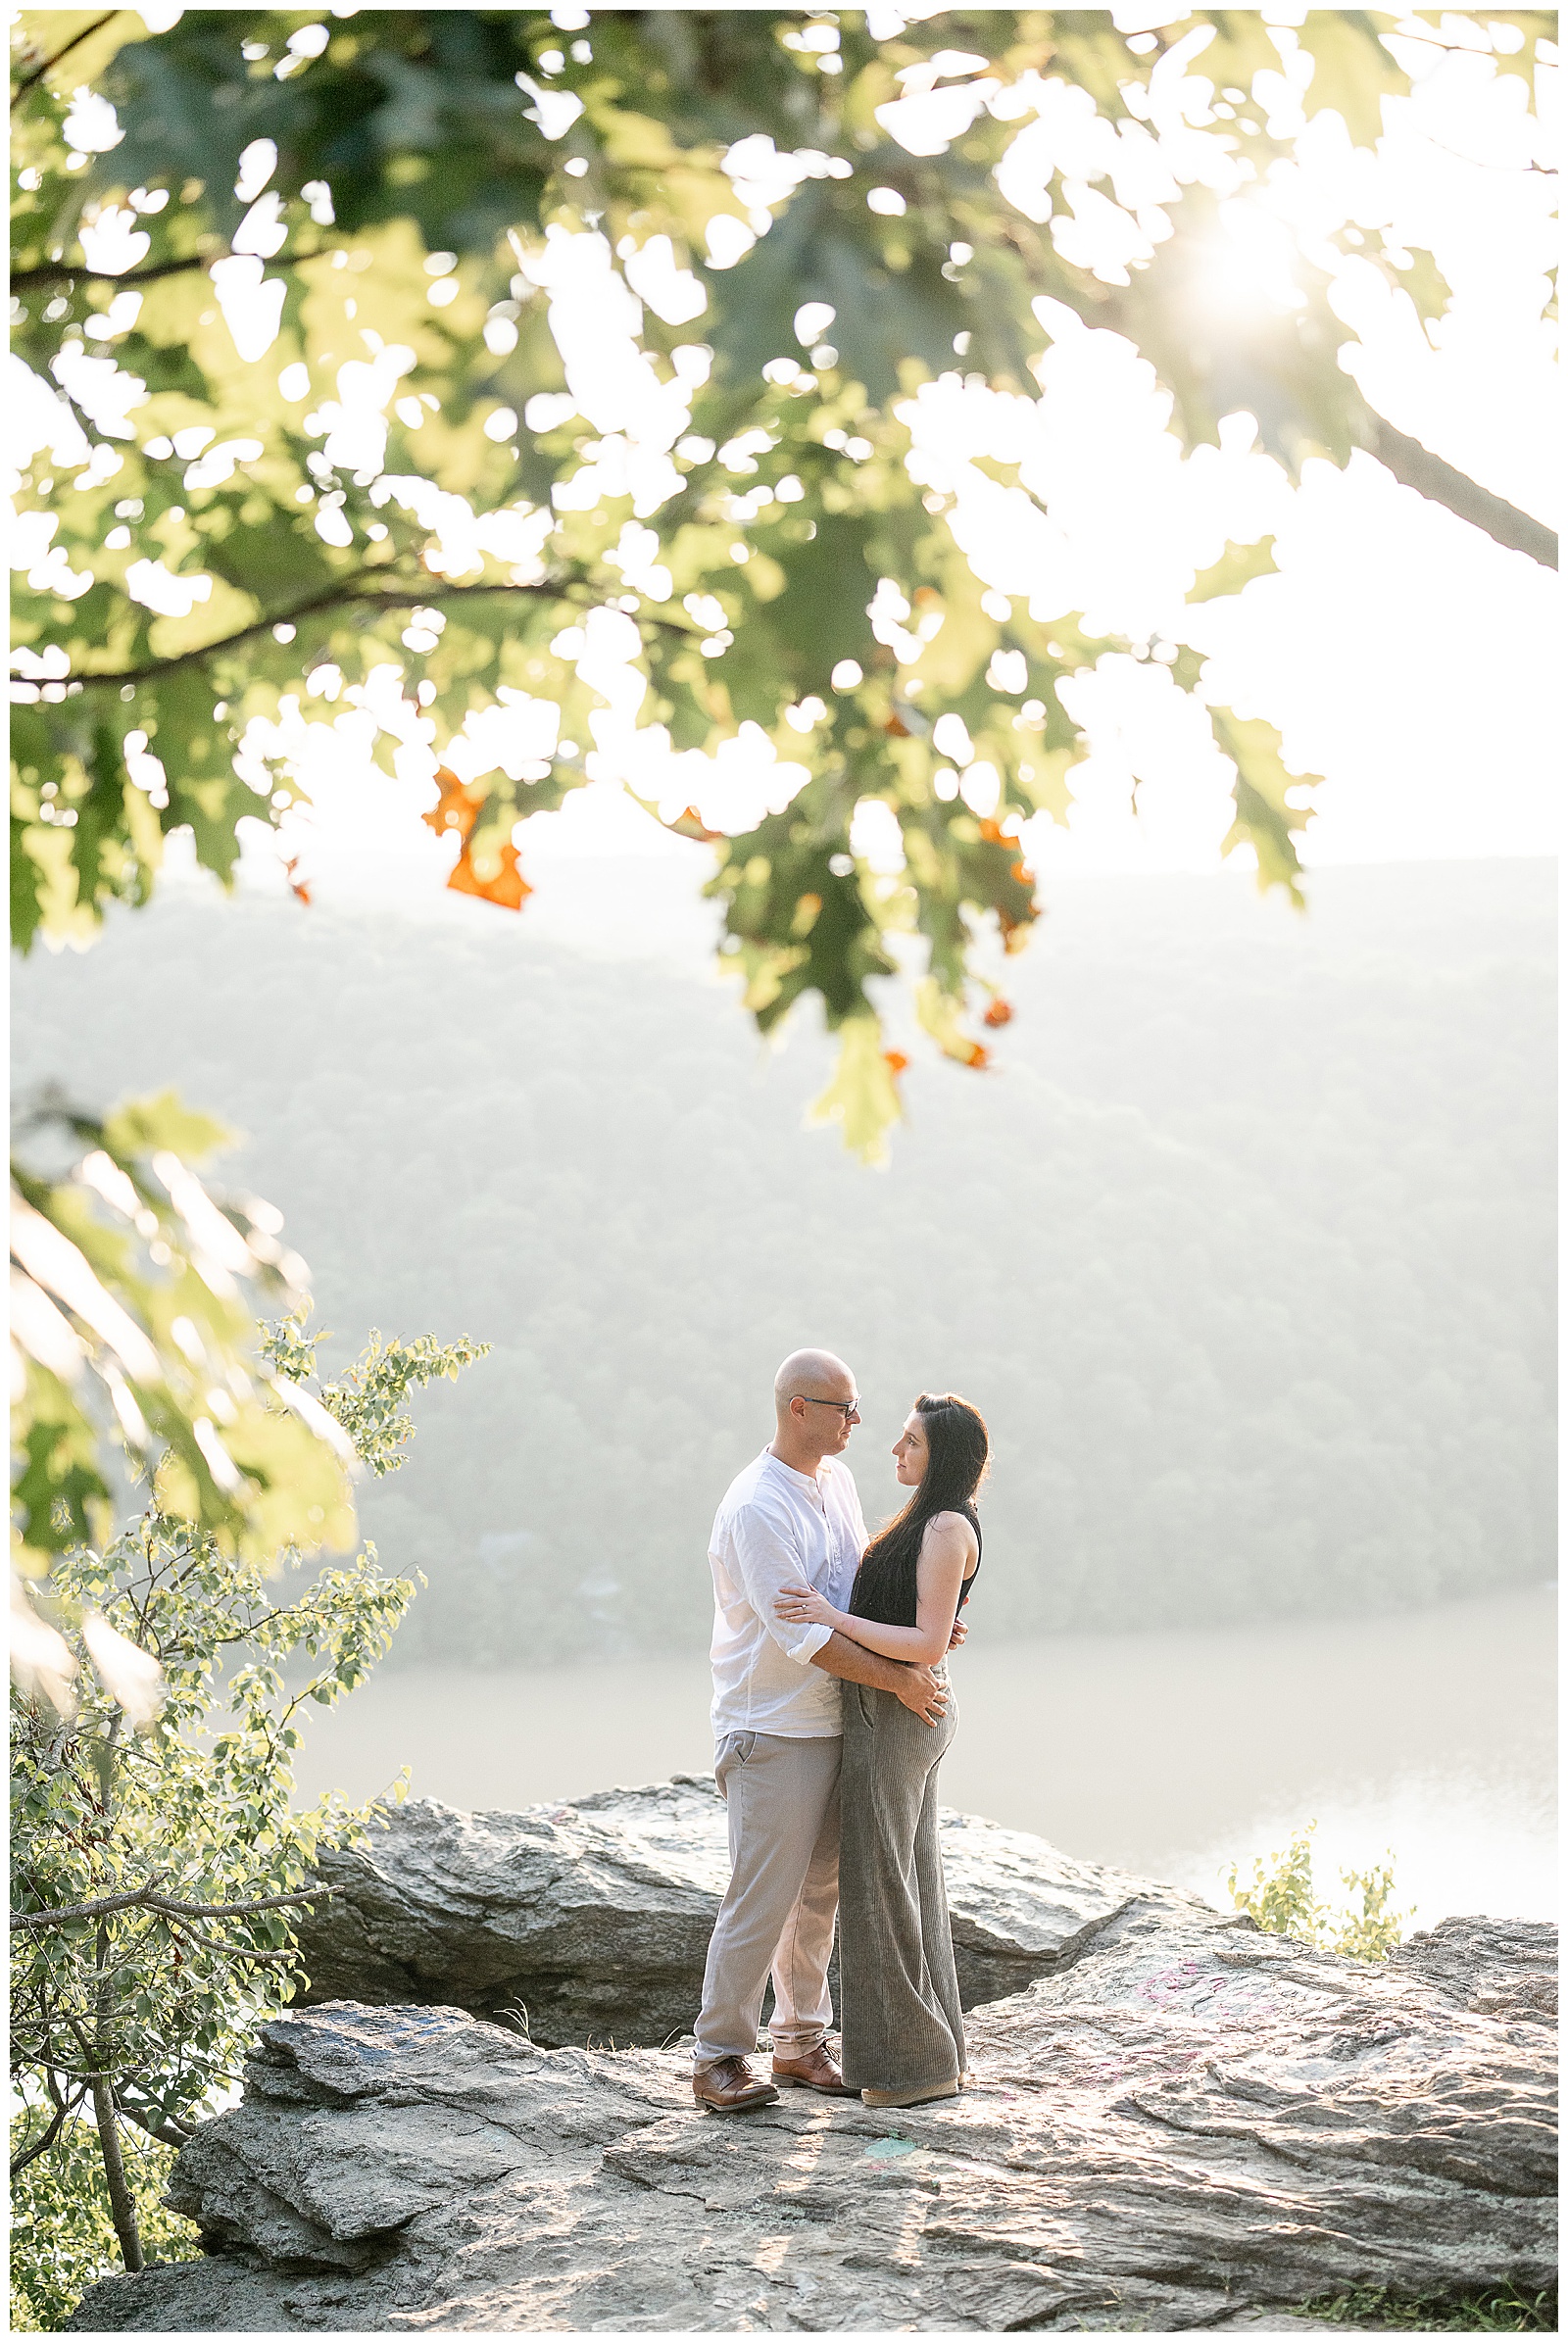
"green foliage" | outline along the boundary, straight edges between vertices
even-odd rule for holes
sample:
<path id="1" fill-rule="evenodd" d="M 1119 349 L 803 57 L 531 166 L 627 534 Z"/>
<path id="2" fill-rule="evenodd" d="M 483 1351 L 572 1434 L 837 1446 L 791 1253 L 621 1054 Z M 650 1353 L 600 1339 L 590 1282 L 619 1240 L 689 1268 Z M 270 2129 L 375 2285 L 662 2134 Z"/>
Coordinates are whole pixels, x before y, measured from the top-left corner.
<path id="1" fill-rule="evenodd" d="M 107 1537 L 112 1511 L 109 1451 L 117 1444 L 142 1469 L 158 1458 L 158 1498 L 163 1510 L 253 1563 L 290 1543 L 307 1552 L 351 1541 L 354 1522 L 345 1468 L 354 1451 L 340 1430 L 256 1352 L 245 1290 L 298 1303 L 308 1272 L 278 1239 L 282 1215 L 254 1197 L 215 1198 L 194 1168 L 233 1135 L 183 1106 L 172 1092 L 126 1102 L 104 1118 L 82 1112 L 49 1092 L 22 1119 L 12 1173 L 13 1324 L 26 1375 L 13 1411 L 14 1557 L 32 1575 L 64 1548 Z"/>
<path id="2" fill-rule="evenodd" d="M 1294 1832 L 1285 1850 L 1254 1858 L 1250 1882 L 1239 1884 L 1239 1865 L 1232 1864 L 1223 1876 L 1235 1909 L 1248 1913 L 1265 1932 L 1293 1935 L 1320 1947 L 1364 1960 L 1385 1959 L 1401 1939 L 1403 1922 L 1412 1914 L 1392 1909 L 1394 1890 L 1394 1857 L 1365 1871 L 1341 1869 L 1342 1884 L 1360 1900 L 1337 1911 L 1317 1899 L 1313 1883 L 1311 1836 L 1317 1826 L 1314 1820 Z"/>
<path id="3" fill-rule="evenodd" d="M 399 1467 L 414 1430 L 407 1404 L 409 1393 L 438 1379 L 456 1382 L 462 1370 L 486 1355 L 490 1346 L 463 1338 L 445 1344 L 429 1334 L 411 1342 L 387 1341 L 373 1328 L 363 1355 L 338 1382 L 320 1382 L 318 1400 L 349 1436 L 359 1460 L 379 1479 Z M 297 1312 L 277 1324 L 263 1328 L 261 1349 L 279 1374 L 300 1386 L 318 1379 L 317 1351 L 325 1335 L 308 1331 L 305 1312 Z"/>
<path id="4" fill-rule="evenodd" d="M 1293 146 L 1261 95 L 1298 38 L 1315 65 L 1308 105 L 1336 104 L 1363 143 L 1404 78 L 1367 12 L 1316 12 L 1297 36 L 1237 11 L 1200 12 L 1140 54 L 1096 12 L 957 11 L 876 41 L 858 11 L 840 15 L 828 63 L 788 11 L 605 12 L 585 41 L 564 40 L 541 11 L 197 11 L 146 40 L 129 12 L 84 22 L 66 55 L 58 12 L 24 13 L 14 280 L 19 354 L 67 397 L 24 485 L 33 560 L 18 603 L 24 679 L 15 739 L 14 910 L 18 939 L 84 940 L 111 900 L 144 901 L 172 829 L 189 828 L 203 863 L 227 878 L 241 818 L 276 819 L 281 746 L 254 730 L 316 697 L 358 707 L 383 759 L 417 721 L 445 745 L 503 691 L 560 711 L 554 750 L 472 777 L 452 884 L 514 905 L 521 900 L 508 836 L 517 816 L 556 806 L 584 773 L 559 743 L 595 736 L 585 617 L 613 618 L 648 686 L 639 718 L 679 746 L 714 747 L 750 721 L 810 778 L 786 814 L 719 850 L 728 942 L 760 1020 L 814 992 L 856 1058 L 891 936 L 916 932 L 953 1016 L 969 1006 L 968 948 L 993 923 L 1021 941 L 1037 909 L 1009 838 L 1032 811 L 1063 815 L 1079 739 L 1054 687 L 1110 646 L 977 594 L 941 493 L 917 494 L 907 467 L 907 394 L 955 366 L 1022 393 L 1046 340 L 1039 301 L 1133 339 L 1166 381 L 1188 445 L 1246 408 L 1283 462 L 1369 443 L 1374 423 L 1347 370 L 1324 268 L 1300 259 L 1303 305 L 1218 329 L 1194 295 L 1213 247 L 1213 184 L 1250 185 Z M 1065 259 L 1048 224 L 1060 176 L 1015 205 L 997 183 L 1041 73 L 1087 93 L 1118 142 L 1172 142 L 1172 232 L 1119 286 Z M 606 299 L 636 318 L 626 362 L 679 420 L 633 480 L 626 427 L 599 406 L 551 330 L 550 233 L 594 224 L 603 232 Z M 1266 727 L 1215 717 L 1238 770 L 1235 843 L 1254 847 L 1263 883 L 1295 886 L 1305 805 L 1289 803 Z M 987 67 L 969 124 L 931 155 L 899 142 L 901 93 L 955 74 L 953 43 Z M 278 338 L 244 358 L 223 321 L 220 265 L 274 287 Z M 855 805 L 874 797 L 893 808 L 906 851 L 896 884 L 876 879 L 848 842 Z M 82 85 L 113 103 L 119 137 L 74 171 L 64 135 L 69 92 Z M 930 732 L 945 712 L 967 726 L 977 816 L 944 781 Z M 692 293 L 634 306 L 626 289 L 661 237 Z M 344 423 L 349 368 L 380 369 L 369 424 Z M 232 193 L 259 140 L 277 150 L 270 185 Z M 423 711 L 366 691 L 378 671 L 419 684 Z M 850 1072 L 858 1127 L 898 1107 Z M 1551 20 L 1530 11 L 1494 20 L 1525 33 L 1517 72 Z M 1183 80 L 1163 54 L 1197 32 L 1211 38 Z M 112 210 L 124 246 L 113 263 L 88 256 Z M 799 336 L 797 315 L 831 310 L 830 340 Z M 1377 243 L 1361 257 L 1402 281 Z M 1201 693 L 1198 660 L 1172 670 Z"/>
<path id="5" fill-rule="evenodd" d="M 12 2074 L 39 2142 L 91 2094 L 106 2114 L 175 2145 L 216 2096 L 232 2085 L 257 2021 L 290 1997 L 297 1974 L 292 1921 L 322 1844 L 354 1841 L 373 1818 L 333 1795 L 291 1811 L 294 1762 L 308 1702 L 331 1707 L 372 1669 L 415 1594 L 413 1583 L 384 1576 L 370 1545 L 349 1564 L 305 1574 L 297 1546 L 270 1563 L 222 1552 L 217 1538 L 162 1512 L 156 1502 L 102 1553 L 75 1547 L 55 1563 L 52 1604 L 74 1664 L 75 1699 L 68 1714 L 41 1698 L 13 1701 Z M 409 1393 L 483 1353 L 474 1343 L 407 1345 L 375 1340 L 340 1386 L 322 1385 L 315 1401 L 366 1426 L 368 1468 L 384 1475 L 401 1463 Z M 295 1319 L 270 1337 L 298 1371 L 313 1363 L 315 1344 Z M 121 2230 L 130 2266 L 135 2225 L 133 2217 Z"/>
<path id="6" fill-rule="evenodd" d="M 1298 2306 L 1298 2314 L 1334 2324 L 1370 2330 L 1532 2332 L 1556 2333 L 1559 2329 L 1555 2290 L 1530 2293 L 1507 2281 L 1452 2298 L 1402 2296 L 1381 2287 L 1361 2287 L 1345 2294 L 1316 2297 Z"/>
<path id="7" fill-rule="evenodd" d="M 27 2165 L 11 2183 L 11 2329 L 20 2332 L 60 2330 L 88 2286 L 119 2271 L 120 2256 L 97 2135 L 91 2122 L 73 2117 L 64 2125 L 54 2148 Z M 176 2149 L 152 2138 L 132 2136 L 122 2142 L 126 2178 L 136 2200 L 143 2246 L 148 2265 L 196 2258 L 198 2251 L 196 2224 L 165 2208 L 162 2202 Z M 11 2123 L 11 2154 L 25 2152 L 29 2132 L 36 2134 L 36 2120 L 21 2114 Z"/>
<path id="8" fill-rule="evenodd" d="M 1331 1947 L 1350 1957 L 1368 1960 L 1386 1958 L 1401 1939 L 1404 1924 L 1413 1914 L 1413 1907 L 1401 1912 L 1392 1907 L 1395 1890 L 1393 1853 L 1380 1865 L 1370 1866 L 1364 1871 L 1341 1870 L 1342 1884 L 1360 1899 L 1337 1917 Z"/>

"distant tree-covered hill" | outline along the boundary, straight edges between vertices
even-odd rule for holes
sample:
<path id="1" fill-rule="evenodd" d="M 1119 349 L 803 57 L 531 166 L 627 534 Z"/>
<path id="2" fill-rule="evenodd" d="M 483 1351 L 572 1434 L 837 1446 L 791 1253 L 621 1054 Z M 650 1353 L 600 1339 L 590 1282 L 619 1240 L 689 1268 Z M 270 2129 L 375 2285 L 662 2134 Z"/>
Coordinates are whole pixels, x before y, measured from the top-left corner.
<path id="1" fill-rule="evenodd" d="M 669 963 L 595 957 L 488 911 L 464 926 L 174 894 L 83 955 L 28 961 L 16 984 L 18 1083 L 53 1074 L 94 1101 L 169 1084 L 254 1135 L 231 1169 L 284 1208 L 343 1354 L 368 1326 L 472 1333 L 495 1346 L 461 1388 L 422 1400 L 416 1471 L 366 1495 L 363 1518 L 390 1566 L 428 1573 L 398 1655 L 502 1664 L 612 1649 L 701 1647 L 710 1613 L 706 1533 L 727 1479 L 769 1436 L 768 1383 L 780 1354 L 806 1341 L 842 1350 L 867 1397 L 851 1455 L 873 1520 L 895 1497 L 886 1449 L 917 1390 L 957 1388 L 985 1409 L 996 1442 L 977 1635 L 1393 1609 L 1542 1578 L 1551 1564 L 1551 876 L 1541 864 L 1484 862 L 1323 873 L 1304 922 L 1225 880 L 1128 880 L 1065 889 L 1038 944 L 1006 974 L 1016 1010 L 992 1076 L 917 1067 L 890 1171 L 868 1174 L 802 1120 L 829 1055 L 808 1034 L 766 1062 L 728 992 Z"/>

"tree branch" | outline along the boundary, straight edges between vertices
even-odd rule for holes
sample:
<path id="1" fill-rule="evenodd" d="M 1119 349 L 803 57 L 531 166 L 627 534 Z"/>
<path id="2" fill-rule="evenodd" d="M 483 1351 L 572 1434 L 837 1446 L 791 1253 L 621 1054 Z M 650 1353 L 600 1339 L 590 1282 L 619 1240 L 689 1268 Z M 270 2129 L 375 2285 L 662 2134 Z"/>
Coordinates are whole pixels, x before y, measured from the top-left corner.
<path id="1" fill-rule="evenodd" d="M 135 1889 L 73 1906 L 61 1907 L 45 1912 L 11 1916 L 9 1923 L 10 1931 L 43 1928 L 99 1916 L 144 1903 L 170 1874 L 166 1869 Z"/>
<path id="2" fill-rule="evenodd" d="M 202 662 L 220 652 L 234 648 L 281 624 L 293 624 L 323 610 L 361 605 L 414 606 L 442 599 L 439 589 L 430 593 L 412 587 L 398 593 L 383 593 L 361 587 L 355 578 L 328 587 L 291 610 L 274 611 L 230 634 L 169 659 L 154 661 L 136 668 L 83 672 L 64 679 L 89 686 L 95 684 L 124 685 L 153 680 Z M 448 594 L 466 590 L 543 592 L 554 590 L 541 586 L 448 590 Z"/>
<path id="3" fill-rule="evenodd" d="M 13 293 L 82 279 L 122 287 L 146 283 L 189 270 L 208 269 L 219 261 L 234 257 L 230 249 L 205 254 L 193 254 L 121 271 L 95 269 L 82 263 L 54 262 L 13 271 L 10 281 Z M 312 252 L 273 255 L 265 260 L 267 269 L 290 268 L 323 256 L 342 247 L 322 245 Z"/>
<path id="4" fill-rule="evenodd" d="M 206 1904 L 178 1902 L 157 1895 L 150 1897 L 150 1907 L 160 1912 L 199 1920 L 235 1916 L 247 1916 L 266 1911 L 311 1903 L 338 1892 L 336 1888 L 322 1885 L 289 1893 L 225 1904 Z"/>
<path id="5" fill-rule="evenodd" d="M 121 2100 L 119 2110 L 122 2117 L 162 2143 L 177 2149 L 182 2148 L 194 2134 L 195 2125 L 185 2125 L 171 2116 L 160 2122 L 144 2112 Z"/>
<path id="6" fill-rule="evenodd" d="M 202 1921 L 220 1917 L 248 1916 L 270 1910 L 302 1905 L 333 1894 L 338 1890 L 324 1885 L 296 1892 L 224 1904 L 188 1903 L 160 1895 L 156 1887 L 169 1874 L 165 1871 L 137 1889 L 76 1905 L 11 1917 L 10 1931 L 44 1929 L 127 1909 L 144 1908 L 163 1915 Z"/>
<path id="7" fill-rule="evenodd" d="M 503 583 L 441 587 L 404 586 L 392 593 L 362 586 L 352 579 L 330 588 L 288 610 L 275 611 L 228 635 L 189 651 L 135 668 L 79 672 L 60 680 L 83 684 L 121 686 L 158 679 L 249 641 L 280 624 L 297 624 L 301 619 L 332 608 L 435 606 L 466 597 L 505 594 L 520 594 L 564 600 L 568 586 L 544 582 L 523 585 Z M 647 623 L 688 637 L 693 629 L 650 613 Z"/>
<path id="8" fill-rule="evenodd" d="M 1397 480 L 1475 526 L 1504 548 L 1518 551 L 1553 570 L 1558 566 L 1558 537 L 1545 524 L 1484 488 L 1374 413 L 1374 454 Z"/>
<path id="9" fill-rule="evenodd" d="M 1519 175 L 1536 175 L 1554 178 L 1559 175 L 1556 167 L 1544 166 L 1535 162 L 1516 165 L 1491 163 L 1482 158 L 1466 154 L 1437 138 L 1428 130 L 1423 129 L 1420 134 L 1425 142 L 1440 152 L 1470 167 Z"/>
<path id="10" fill-rule="evenodd" d="M 28 2165 L 52 2146 L 66 2120 L 68 2110 L 65 2102 L 60 2102 L 53 2120 L 35 2143 L 12 2159 L 10 2165 L 10 2176 L 13 2181 Z"/>
<path id="11" fill-rule="evenodd" d="M 74 50 L 123 12 L 118 9 L 108 12 L 84 27 L 52 56 L 39 65 L 19 82 L 10 102 L 13 108 L 49 73 L 61 64 Z"/>

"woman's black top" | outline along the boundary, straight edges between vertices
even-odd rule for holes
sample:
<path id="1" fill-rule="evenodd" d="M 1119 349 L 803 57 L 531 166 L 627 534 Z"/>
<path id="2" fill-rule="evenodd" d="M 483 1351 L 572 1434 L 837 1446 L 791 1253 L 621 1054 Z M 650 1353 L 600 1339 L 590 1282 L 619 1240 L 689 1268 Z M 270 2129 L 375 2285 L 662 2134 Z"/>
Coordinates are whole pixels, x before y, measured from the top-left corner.
<path id="1" fill-rule="evenodd" d="M 917 1624 L 916 1575 L 918 1550 L 906 1570 L 899 1571 L 891 1586 L 884 1583 L 880 1603 L 866 1586 L 863 1561 L 851 1595 L 848 1613 L 881 1624 L 912 1627 Z M 957 1608 L 960 1612 L 967 1600 L 980 1565 L 981 1530 L 976 1510 L 972 1502 L 960 1508 L 974 1529 L 977 1540 L 976 1565 L 961 1585 Z"/>
<path id="2" fill-rule="evenodd" d="M 965 1606 L 975 1578 L 978 1574 L 983 1548 L 983 1537 L 977 1513 L 972 1504 L 963 1508 L 965 1516 L 975 1531 L 977 1545 L 976 1561 L 973 1569 L 962 1583 L 957 1607 L 959 1611 Z"/>

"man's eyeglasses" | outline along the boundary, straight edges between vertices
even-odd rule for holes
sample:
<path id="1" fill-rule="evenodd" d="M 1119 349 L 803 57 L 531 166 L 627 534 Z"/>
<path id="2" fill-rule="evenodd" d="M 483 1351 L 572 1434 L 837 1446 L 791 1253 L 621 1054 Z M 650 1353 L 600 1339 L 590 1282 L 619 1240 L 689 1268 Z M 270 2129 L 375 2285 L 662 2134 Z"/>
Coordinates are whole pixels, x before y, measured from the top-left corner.
<path id="1" fill-rule="evenodd" d="M 846 1425 L 859 1418 L 858 1399 L 847 1402 L 831 1401 L 804 1393 L 797 1393 L 791 1395 L 802 1398 L 804 1402 L 836 1408 L 843 1414 Z"/>

